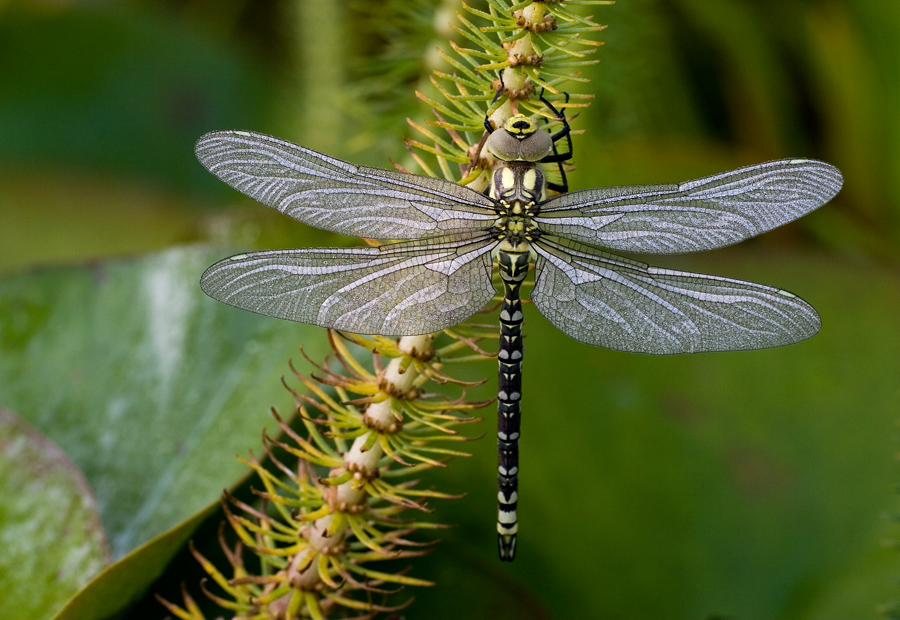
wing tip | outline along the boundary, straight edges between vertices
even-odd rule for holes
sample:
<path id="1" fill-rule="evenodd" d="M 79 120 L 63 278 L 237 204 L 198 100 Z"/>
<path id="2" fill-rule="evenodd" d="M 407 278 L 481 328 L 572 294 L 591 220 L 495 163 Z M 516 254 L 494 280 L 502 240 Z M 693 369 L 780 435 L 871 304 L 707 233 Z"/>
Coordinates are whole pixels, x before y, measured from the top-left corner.
<path id="1" fill-rule="evenodd" d="M 807 158 L 790 158 L 782 161 L 792 166 L 809 165 L 813 166 L 822 174 L 827 178 L 818 183 L 829 190 L 829 195 L 822 204 L 824 204 L 831 200 L 841 189 L 843 185 L 844 179 L 840 170 L 832 164 L 819 160 Z"/>
<path id="2" fill-rule="evenodd" d="M 209 146 L 217 144 L 221 141 L 235 138 L 236 137 L 250 139 L 268 138 L 269 136 L 248 130 L 216 130 L 203 134 L 196 142 L 194 148 L 195 154 L 199 160 L 203 161 L 202 155 Z"/>
<path id="3" fill-rule="evenodd" d="M 229 259 L 224 259 L 223 261 L 219 261 L 208 267 L 204 271 L 199 280 L 199 285 L 202 291 L 208 296 L 218 301 L 223 301 L 217 293 L 217 289 L 213 283 L 213 279 L 221 263 Z"/>

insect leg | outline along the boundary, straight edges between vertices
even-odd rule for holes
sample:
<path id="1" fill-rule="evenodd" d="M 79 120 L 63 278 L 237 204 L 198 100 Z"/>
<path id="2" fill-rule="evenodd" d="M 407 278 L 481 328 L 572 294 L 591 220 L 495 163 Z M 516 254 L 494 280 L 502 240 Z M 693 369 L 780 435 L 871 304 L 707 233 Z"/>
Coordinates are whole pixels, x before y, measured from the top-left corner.
<path id="1" fill-rule="evenodd" d="M 547 183 L 548 189 L 562 193 L 568 192 L 568 184 L 563 162 L 570 160 L 573 154 L 573 147 L 571 137 L 571 129 L 566 118 L 564 113 L 559 111 L 555 106 L 544 97 L 543 89 L 539 98 L 556 116 L 563 124 L 563 128 L 558 132 L 551 136 L 553 141 L 553 154 L 545 157 L 541 160 L 541 163 L 557 163 L 559 167 L 562 183 Z M 556 142 L 564 137 L 567 139 L 567 151 L 563 153 L 558 152 Z M 569 94 L 564 92 L 567 104 L 569 100 Z"/>

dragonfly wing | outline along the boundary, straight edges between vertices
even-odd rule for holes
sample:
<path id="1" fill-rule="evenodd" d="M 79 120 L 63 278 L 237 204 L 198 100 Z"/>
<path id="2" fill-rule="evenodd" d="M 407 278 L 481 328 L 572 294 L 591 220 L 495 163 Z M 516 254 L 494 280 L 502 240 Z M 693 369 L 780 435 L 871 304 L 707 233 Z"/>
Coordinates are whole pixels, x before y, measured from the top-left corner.
<path id="1" fill-rule="evenodd" d="M 542 231 L 580 242 L 620 251 L 667 254 L 699 251 L 727 246 L 752 237 L 794 220 L 828 202 L 841 189 L 842 177 L 837 168 L 822 162 L 800 159 L 786 159 L 751 166 L 679 184 L 672 184 L 599 188 L 565 194 L 547 202 L 535 220 Z"/>
<path id="2" fill-rule="evenodd" d="M 817 334 L 821 322 L 814 308 L 798 297 L 784 290 L 764 285 L 732 279 L 660 268 L 558 240 L 544 238 L 534 244 L 537 255 L 535 286 L 531 298 L 538 310 L 562 331 L 582 342 L 615 350 L 656 354 L 668 354 L 769 348 L 798 342 Z"/>
<path id="3" fill-rule="evenodd" d="M 491 281 L 492 265 L 490 252 L 497 241 L 486 237 L 468 242 L 447 238 L 418 242 L 391 244 L 379 247 L 294 249 L 258 252 L 231 257 L 213 265 L 201 276 L 201 287 L 210 297 L 242 309 L 269 316 L 363 334 L 412 335 L 432 333 L 459 323 L 483 308 L 496 294 Z"/>
<path id="4" fill-rule="evenodd" d="M 497 218 L 491 199 L 471 189 L 448 181 L 401 172 L 355 165 L 264 134 L 240 131 L 222 131 L 205 134 L 194 147 L 197 158 L 208 170 L 240 192 L 305 224 L 347 235 L 380 239 L 414 239 L 487 229 Z"/>

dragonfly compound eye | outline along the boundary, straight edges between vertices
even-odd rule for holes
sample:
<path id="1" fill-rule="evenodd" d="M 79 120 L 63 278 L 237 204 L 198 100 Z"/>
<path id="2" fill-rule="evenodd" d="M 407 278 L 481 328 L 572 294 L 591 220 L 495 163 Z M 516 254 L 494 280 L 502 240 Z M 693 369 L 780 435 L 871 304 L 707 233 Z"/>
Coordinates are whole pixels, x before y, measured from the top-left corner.
<path id="1" fill-rule="evenodd" d="M 519 141 L 519 153 L 518 160 L 529 162 L 538 162 L 551 153 L 553 146 L 553 140 L 549 133 L 545 131 L 537 131 Z"/>
<path id="2" fill-rule="evenodd" d="M 490 134 L 486 143 L 487 151 L 502 161 L 515 161 L 519 159 L 520 141 L 517 137 L 505 130 L 497 130 Z"/>
<path id="3" fill-rule="evenodd" d="M 487 148 L 489 152 L 499 159 L 505 161 L 519 161 L 536 162 L 542 159 L 552 151 L 553 143 L 551 136 L 546 131 L 539 131 L 536 122 L 525 116 L 520 114 L 511 117 L 505 121 L 502 130 L 495 131 L 488 137 Z"/>

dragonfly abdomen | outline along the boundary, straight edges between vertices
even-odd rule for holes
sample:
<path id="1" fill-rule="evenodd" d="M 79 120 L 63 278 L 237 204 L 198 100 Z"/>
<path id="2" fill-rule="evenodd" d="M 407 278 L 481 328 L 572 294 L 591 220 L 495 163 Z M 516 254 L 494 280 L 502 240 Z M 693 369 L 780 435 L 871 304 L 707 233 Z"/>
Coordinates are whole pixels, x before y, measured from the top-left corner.
<path id="1" fill-rule="evenodd" d="M 527 274 L 529 259 L 529 249 L 526 243 L 515 244 L 503 243 L 498 253 L 499 273 L 504 285 L 504 295 L 500 315 L 501 332 L 498 353 L 499 370 L 498 381 L 498 541 L 500 560 L 509 561 L 514 560 L 516 549 L 517 519 L 517 499 L 520 421 L 521 411 L 521 368 L 523 356 L 522 333 L 523 314 L 520 293 L 521 284 Z"/>

